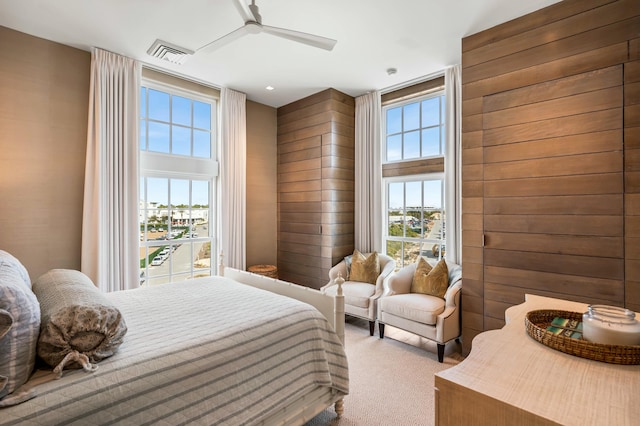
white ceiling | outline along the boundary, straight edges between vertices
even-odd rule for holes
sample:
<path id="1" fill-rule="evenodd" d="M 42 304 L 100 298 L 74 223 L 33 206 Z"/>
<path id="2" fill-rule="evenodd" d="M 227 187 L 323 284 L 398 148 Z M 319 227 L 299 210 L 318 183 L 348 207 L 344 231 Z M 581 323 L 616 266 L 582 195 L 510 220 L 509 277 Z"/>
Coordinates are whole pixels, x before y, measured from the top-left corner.
<path id="1" fill-rule="evenodd" d="M 384 90 L 437 73 L 461 61 L 461 38 L 557 2 L 551 0 L 257 0 L 264 25 L 281 27 L 319 35 L 338 40 L 333 52 L 322 50 L 266 34 L 248 35 L 212 52 L 199 51 L 181 66 L 150 57 L 146 51 L 157 38 L 194 51 L 243 25 L 243 20 L 231 0 L 2 0 L 0 4 L 0 25 L 88 51 L 94 46 L 138 59 L 147 65 L 217 87 L 227 87 L 244 92 L 250 100 L 275 107 L 284 105 L 330 87 L 355 96 L 374 90 Z M 397 73 L 390 76 L 385 70 L 397 67 Z M 276 87 L 272 92 L 264 89 L 269 85 Z"/>

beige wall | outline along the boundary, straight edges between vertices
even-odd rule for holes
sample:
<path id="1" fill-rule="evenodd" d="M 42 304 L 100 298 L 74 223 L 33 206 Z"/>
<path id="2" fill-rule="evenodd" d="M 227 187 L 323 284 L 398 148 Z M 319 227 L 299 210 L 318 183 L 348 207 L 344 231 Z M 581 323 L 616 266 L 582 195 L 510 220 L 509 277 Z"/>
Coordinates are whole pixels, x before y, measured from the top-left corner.
<path id="1" fill-rule="evenodd" d="M 258 264 L 266 264 L 277 265 L 277 109 L 249 101 L 247 105 L 247 222 L 246 231 L 247 235 L 246 250 L 247 266 Z"/>
<path id="2" fill-rule="evenodd" d="M 90 53 L 0 27 L 0 249 L 10 252 L 24 263 L 33 280 L 51 268 L 80 269 L 82 205 L 84 181 L 84 169 L 90 75 Z M 247 264 L 277 264 L 276 123 L 276 109 L 248 101 L 247 106 L 247 209 Z"/>
<path id="3" fill-rule="evenodd" d="M 90 71 L 90 53 L 0 27 L 0 248 L 13 254 L 26 266 L 33 280 L 51 268 L 80 268 L 82 205 Z"/>

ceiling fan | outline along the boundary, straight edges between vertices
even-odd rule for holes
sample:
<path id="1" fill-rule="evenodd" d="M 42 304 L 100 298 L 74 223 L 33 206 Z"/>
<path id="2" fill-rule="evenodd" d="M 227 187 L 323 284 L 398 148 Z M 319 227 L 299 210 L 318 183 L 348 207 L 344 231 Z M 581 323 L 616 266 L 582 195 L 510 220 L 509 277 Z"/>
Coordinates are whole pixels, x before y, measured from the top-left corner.
<path id="1" fill-rule="evenodd" d="M 265 33 L 308 45 L 326 50 L 331 51 L 335 45 L 337 41 L 332 39 L 289 29 L 263 25 L 259 9 L 254 0 L 248 5 L 242 0 L 233 0 L 236 7 L 245 22 L 243 26 L 199 48 L 198 51 L 205 49 L 209 51 L 217 49 L 247 34 L 252 34 Z"/>

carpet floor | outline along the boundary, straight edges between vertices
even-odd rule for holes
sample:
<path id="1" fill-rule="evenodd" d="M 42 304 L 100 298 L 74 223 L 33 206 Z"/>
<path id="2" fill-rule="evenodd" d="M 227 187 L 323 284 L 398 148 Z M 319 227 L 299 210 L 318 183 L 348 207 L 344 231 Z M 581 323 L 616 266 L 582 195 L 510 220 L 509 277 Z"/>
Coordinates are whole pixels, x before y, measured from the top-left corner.
<path id="1" fill-rule="evenodd" d="M 377 327 L 373 337 L 369 336 L 368 321 L 347 317 L 345 328 L 345 346 L 349 365 L 350 391 L 344 400 L 344 415 L 338 420 L 333 407 L 325 410 L 308 422 L 304 426 L 326 426 L 330 425 L 351 426 L 395 425 L 406 426 L 413 425 L 428 426 L 434 424 L 434 374 L 458 364 L 462 360 L 460 344 L 452 341 L 446 345 L 444 363 L 437 362 L 436 344 L 428 340 L 389 326 L 385 327 L 385 339 L 379 339 Z"/>

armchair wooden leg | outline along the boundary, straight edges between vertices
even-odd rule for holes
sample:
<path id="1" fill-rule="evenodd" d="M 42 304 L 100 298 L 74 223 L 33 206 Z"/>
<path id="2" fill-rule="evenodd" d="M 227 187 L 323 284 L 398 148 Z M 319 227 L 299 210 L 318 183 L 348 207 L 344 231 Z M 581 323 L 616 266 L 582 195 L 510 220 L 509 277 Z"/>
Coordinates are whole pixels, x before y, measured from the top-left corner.
<path id="1" fill-rule="evenodd" d="M 439 344 L 438 342 L 437 346 L 438 360 L 440 363 L 443 363 L 444 353 L 445 345 L 443 344 Z"/>
<path id="2" fill-rule="evenodd" d="M 379 336 L 382 340 L 384 337 L 384 332 L 385 324 L 381 323 L 379 323 Z"/>
<path id="3" fill-rule="evenodd" d="M 374 335 L 375 325 L 375 321 L 369 321 L 370 336 L 372 336 Z"/>

